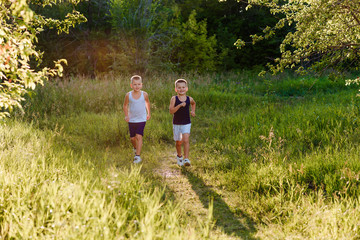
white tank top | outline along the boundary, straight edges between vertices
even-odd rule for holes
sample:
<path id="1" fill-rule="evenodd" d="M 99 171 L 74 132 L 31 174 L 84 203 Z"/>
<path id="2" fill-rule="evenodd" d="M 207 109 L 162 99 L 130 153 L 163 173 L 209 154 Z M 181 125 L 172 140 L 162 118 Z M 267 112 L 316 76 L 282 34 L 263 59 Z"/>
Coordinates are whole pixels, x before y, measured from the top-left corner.
<path id="1" fill-rule="evenodd" d="M 134 99 L 132 96 L 132 90 L 129 94 L 129 122 L 133 123 L 142 122 L 146 122 L 147 115 L 145 101 L 144 95 L 142 90 L 139 98 L 138 99 Z"/>

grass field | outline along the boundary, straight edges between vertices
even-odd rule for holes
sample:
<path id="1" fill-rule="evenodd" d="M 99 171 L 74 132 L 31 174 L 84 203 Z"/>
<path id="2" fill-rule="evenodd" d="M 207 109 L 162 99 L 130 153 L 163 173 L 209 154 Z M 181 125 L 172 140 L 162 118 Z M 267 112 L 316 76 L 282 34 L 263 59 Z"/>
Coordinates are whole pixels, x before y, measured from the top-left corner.
<path id="1" fill-rule="evenodd" d="M 132 152 L 122 111 L 124 95 L 129 91 L 129 76 L 106 76 L 94 80 L 78 77 L 49 82 L 31 93 L 24 104 L 25 114 L 18 112 L 0 126 L 0 234 L 2 239 L 263 239 L 359 239 L 360 211 L 359 198 L 360 156 L 359 101 L 356 86 L 345 86 L 344 78 L 284 75 L 273 77 L 260 78 L 250 72 L 234 73 L 201 75 L 189 74 L 181 77 L 189 80 L 189 94 L 197 103 L 196 117 L 192 119 L 191 152 L 192 167 L 180 170 L 171 159 L 175 150 L 172 138 L 171 116 L 168 112 L 168 104 L 174 92 L 173 82 L 179 77 L 171 74 L 145 77 L 143 90 L 148 92 L 152 106 L 152 119 L 146 124 L 142 156 L 144 160 L 141 166 L 132 164 Z M 164 167 L 164 163 L 167 168 L 177 172 L 192 187 L 179 187 L 184 194 L 193 192 L 201 205 L 193 206 L 178 194 L 176 181 L 171 184 L 154 172 Z"/>

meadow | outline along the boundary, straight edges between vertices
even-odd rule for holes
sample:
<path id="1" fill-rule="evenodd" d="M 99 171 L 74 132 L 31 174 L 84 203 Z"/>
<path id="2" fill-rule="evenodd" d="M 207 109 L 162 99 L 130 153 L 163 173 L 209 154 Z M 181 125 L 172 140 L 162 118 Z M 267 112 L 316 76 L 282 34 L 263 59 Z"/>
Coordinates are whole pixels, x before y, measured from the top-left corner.
<path id="1" fill-rule="evenodd" d="M 24 103 L 24 112 L 14 112 L 12 118 L 5 120 L 0 127 L 0 234 L 2 239 L 353 239 L 359 239 L 360 202 L 359 109 L 358 86 L 345 86 L 345 79 L 351 76 L 335 77 L 331 75 L 321 77 L 286 74 L 261 78 L 254 72 L 244 72 L 202 75 L 188 74 L 181 77 L 189 80 L 189 94 L 197 103 L 196 117 L 192 119 L 191 152 L 192 167 L 179 170 L 188 180 L 208 214 L 203 216 L 196 207 L 190 210 L 184 207 L 187 203 L 168 188 L 165 179 L 154 173 L 175 150 L 172 138 L 171 116 L 168 111 L 169 100 L 174 93 L 174 82 L 178 77 L 172 74 L 145 76 L 143 90 L 148 91 L 152 107 L 152 119 L 146 124 L 142 165 L 132 165 L 132 151 L 122 110 L 123 99 L 129 88 L 129 76 L 105 76 L 94 79 L 75 77 L 51 81 L 31 92 Z M 171 168 L 178 168 L 174 163 L 168 163 Z"/>

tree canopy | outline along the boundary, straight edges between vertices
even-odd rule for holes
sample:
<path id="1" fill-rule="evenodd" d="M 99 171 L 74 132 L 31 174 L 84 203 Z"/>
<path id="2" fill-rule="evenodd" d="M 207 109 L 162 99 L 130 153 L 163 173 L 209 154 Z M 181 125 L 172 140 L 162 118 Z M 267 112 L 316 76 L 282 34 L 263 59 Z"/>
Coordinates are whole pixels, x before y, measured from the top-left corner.
<path id="1" fill-rule="evenodd" d="M 263 66 L 269 58 L 274 58 L 279 56 L 278 50 L 281 36 L 260 44 L 239 50 L 233 45 L 237 38 L 250 39 L 249 35 L 253 33 L 259 33 L 260 29 L 268 24 L 275 24 L 276 20 L 267 8 L 254 6 L 249 11 L 245 11 L 247 4 L 236 0 L 221 1 L 217 0 L 118 0 L 93 0 L 81 2 L 74 7 L 87 18 L 88 22 L 80 25 L 70 30 L 70 34 L 55 35 L 55 30 L 46 30 L 39 35 L 39 46 L 45 53 L 42 63 L 52 63 L 53 59 L 61 58 L 72 59 L 64 69 L 66 74 L 82 74 L 93 77 L 106 72 L 121 73 L 137 73 L 163 71 L 173 71 L 177 72 L 190 71 L 206 72 L 211 71 L 226 71 Z M 47 9 L 47 16 L 58 15 L 53 7 L 51 11 Z"/>
<path id="2" fill-rule="evenodd" d="M 274 63 L 267 64 L 274 74 L 287 68 L 295 69 L 300 72 L 311 70 L 322 70 L 330 67 L 341 69 L 353 67 L 357 68 L 359 63 L 360 37 L 360 1 L 346 0 L 290 0 L 286 1 L 270 0 L 249 0 L 248 8 L 257 5 L 265 6 L 270 8 L 271 13 L 279 17 L 279 21 L 272 27 L 269 26 L 263 29 L 263 34 L 259 35 L 255 34 L 251 36 L 253 43 L 270 38 L 274 35 L 276 31 L 282 29 L 287 26 L 291 26 L 292 30 L 287 33 L 280 46 L 281 57 L 275 59 Z M 235 45 L 240 48 L 245 45 L 245 41 L 238 39 Z"/>
<path id="3" fill-rule="evenodd" d="M 39 69 L 32 65 L 31 62 L 40 63 L 42 56 L 41 52 L 37 50 L 35 44 L 37 41 L 37 34 L 41 32 L 45 26 L 51 28 L 55 28 L 60 32 L 68 32 L 70 27 L 79 22 L 85 21 L 84 17 L 76 11 L 68 13 L 64 19 L 58 19 L 48 18 L 37 13 L 30 8 L 30 4 L 43 7 L 53 5 L 62 1 L 52 0 L 39 1 L 35 0 L 31 1 L 21 0 L 3 0 L 0 4 L 0 119 L 8 115 L 11 110 L 15 107 L 21 108 L 21 102 L 28 89 L 34 89 L 37 84 L 41 84 L 51 76 L 57 75 L 61 75 L 63 67 L 62 64 L 67 62 L 64 60 L 55 61 L 53 68 L 46 67 Z M 66 2 L 77 3 L 77 0 L 70 0 Z"/>
<path id="4" fill-rule="evenodd" d="M 250 0 L 246 1 L 236 0 L 143 0 L 91 0 L 87 1 L 73 0 L 3 0 L 0 4 L 0 119 L 15 107 L 21 107 L 20 103 L 27 91 L 52 76 L 62 74 L 64 67 L 67 74 L 82 74 L 94 76 L 102 72 L 128 73 L 154 71 L 196 71 L 200 72 L 232 70 L 263 67 L 269 59 L 274 60 L 267 65 L 274 74 L 287 68 L 294 69 L 300 72 L 330 68 L 346 69 L 359 67 L 360 26 L 360 2 L 349 0 Z M 72 59 L 66 67 L 66 60 L 56 60 L 60 58 Z"/>

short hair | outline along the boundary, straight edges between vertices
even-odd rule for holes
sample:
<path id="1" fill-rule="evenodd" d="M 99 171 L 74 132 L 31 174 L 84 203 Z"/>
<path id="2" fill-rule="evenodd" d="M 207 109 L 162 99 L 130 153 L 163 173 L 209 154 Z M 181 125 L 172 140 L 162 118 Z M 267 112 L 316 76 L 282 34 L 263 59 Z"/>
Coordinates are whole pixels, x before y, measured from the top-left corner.
<path id="1" fill-rule="evenodd" d="M 185 83 L 187 86 L 187 81 L 184 79 L 177 79 L 175 82 L 175 88 L 177 85 L 177 83 Z"/>
<path id="2" fill-rule="evenodd" d="M 142 83 L 142 77 L 138 75 L 133 75 L 131 78 L 131 82 L 132 84 L 134 80 L 140 80 Z"/>

